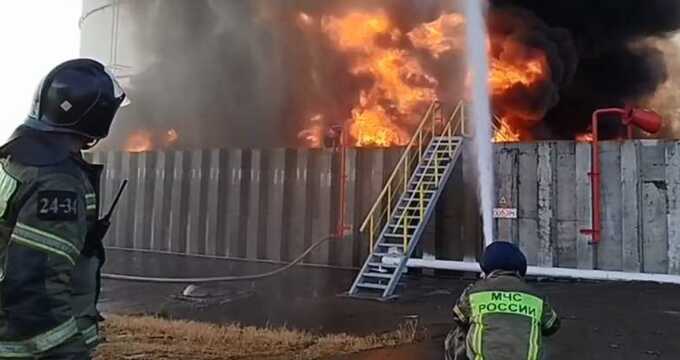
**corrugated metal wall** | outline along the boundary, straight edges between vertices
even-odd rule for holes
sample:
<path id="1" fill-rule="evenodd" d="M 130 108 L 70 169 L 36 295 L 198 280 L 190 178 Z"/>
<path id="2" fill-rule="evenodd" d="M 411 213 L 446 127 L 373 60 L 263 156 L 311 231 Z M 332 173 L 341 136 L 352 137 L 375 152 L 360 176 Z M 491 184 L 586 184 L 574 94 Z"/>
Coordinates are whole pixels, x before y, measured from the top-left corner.
<path id="1" fill-rule="evenodd" d="M 216 150 L 129 153 L 91 153 L 92 160 L 108 165 L 103 184 L 104 204 L 108 204 L 123 178 L 130 178 L 130 186 L 122 200 L 107 241 L 108 246 L 256 260 L 289 261 L 318 239 L 335 231 L 338 216 L 339 154 L 326 150 Z M 496 185 L 499 207 L 518 208 L 518 219 L 495 219 L 494 228 L 498 238 L 518 243 L 526 253 L 531 265 L 680 274 L 680 151 L 677 143 L 652 141 L 610 142 L 602 144 L 602 243 L 595 248 L 580 230 L 591 229 L 590 144 L 565 142 L 496 145 Z M 472 260 L 480 253 L 480 221 L 477 208 L 475 175 L 465 151 L 444 192 L 433 220 L 426 231 L 418 254 L 446 260 Z M 359 266 L 366 256 L 368 243 L 357 229 L 401 154 L 400 149 L 380 150 L 349 150 L 346 219 L 351 228 L 346 238 L 324 245 L 308 258 L 308 263 L 349 267 Z"/>
<path id="2" fill-rule="evenodd" d="M 340 208 L 338 195 L 340 155 L 330 150 L 298 150 L 280 149 L 224 150 L 208 150 L 155 152 L 134 154 L 118 152 L 88 154 L 92 161 L 106 165 L 102 186 L 103 205 L 107 207 L 123 179 L 130 179 L 130 185 L 122 198 L 111 229 L 106 241 L 106 246 L 257 260 L 288 261 L 296 257 L 315 241 L 335 231 Z M 368 242 L 357 230 L 401 155 L 401 149 L 384 150 L 350 150 L 348 154 L 346 187 L 347 191 L 346 222 L 351 228 L 346 237 L 323 246 L 309 256 L 307 263 L 348 267 L 358 267 L 367 255 Z M 467 196 L 467 204 L 461 196 L 463 187 L 463 165 L 459 166 L 439 210 L 439 220 L 433 222 L 423 244 L 425 253 L 446 253 L 445 258 L 462 259 L 464 255 L 475 256 L 475 245 L 464 245 L 466 236 L 475 244 L 477 235 L 464 234 L 462 224 L 468 218 L 475 233 L 478 226 L 478 217 L 465 215 L 476 211 L 475 197 Z M 463 212 L 464 203 L 472 210 Z"/>

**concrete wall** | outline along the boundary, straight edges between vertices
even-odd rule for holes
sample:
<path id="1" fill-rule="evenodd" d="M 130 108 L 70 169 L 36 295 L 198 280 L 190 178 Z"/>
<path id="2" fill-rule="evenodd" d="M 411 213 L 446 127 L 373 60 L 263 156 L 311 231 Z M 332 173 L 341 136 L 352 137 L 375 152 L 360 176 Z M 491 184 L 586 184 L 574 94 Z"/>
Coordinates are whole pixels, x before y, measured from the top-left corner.
<path id="1" fill-rule="evenodd" d="M 118 152 L 88 154 L 94 162 L 106 164 L 102 185 L 102 199 L 106 209 L 123 179 L 131 180 L 128 189 L 122 198 L 110 232 L 106 239 L 106 246 L 257 260 L 286 261 L 294 259 L 315 241 L 335 231 L 339 215 L 339 153 L 328 150 L 294 150 L 284 149 L 210 150 L 155 152 L 134 154 Z M 307 263 L 357 268 L 368 253 L 368 240 L 357 230 L 401 155 L 401 149 L 384 150 L 351 150 L 348 154 L 346 187 L 347 191 L 346 222 L 349 227 L 345 238 L 320 247 L 308 257 Z M 461 199 L 464 167 L 460 164 L 439 208 L 442 218 L 434 223 L 423 242 L 425 254 L 446 253 L 446 258 L 463 259 L 464 254 L 474 258 L 477 249 L 463 239 L 477 239 L 478 218 L 467 215 L 476 212 L 476 198 Z M 463 211 L 462 202 L 466 200 L 469 211 Z M 472 222 L 463 232 L 465 219 Z"/>
<path id="2" fill-rule="evenodd" d="M 107 165 L 102 187 L 104 204 L 109 204 L 121 179 L 130 178 L 130 186 L 122 200 L 107 241 L 108 246 L 256 260 L 288 261 L 294 258 L 316 240 L 335 231 L 338 216 L 339 154 L 328 150 L 216 150 L 134 153 L 91 153 L 93 160 Z M 532 265 L 674 274 L 680 273 L 680 149 L 675 142 L 636 141 L 603 143 L 601 150 L 602 164 L 602 242 L 596 247 L 579 231 L 591 228 L 590 145 L 585 143 L 557 142 L 497 145 L 495 166 L 498 207 L 517 208 L 518 219 L 495 219 L 493 228 L 499 239 L 513 241 L 525 251 Z M 444 260 L 474 260 L 480 252 L 480 221 L 477 209 L 475 173 L 466 150 L 450 178 L 418 253 Z M 308 263 L 349 267 L 359 266 L 368 252 L 367 238 L 358 232 L 358 227 L 380 191 L 401 153 L 400 149 L 378 150 L 349 151 L 348 163 L 346 220 L 350 228 L 345 238 L 321 247 L 308 258 Z"/>
<path id="3" fill-rule="evenodd" d="M 579 232 L 591 228 L 591 191 L 590 182 L 591 144 L 568 142 L 546 142 L 534 144 L 518 144 L 498 145 L 496 151 L 496 183 L 499 203 L 505 200 L 507 207 L 518 209 L 518 219 L 496 219 L 494 227 L 500 239 L 513 241 L 523 248 L 532 265 L 637 272 L 679 274 L 680 244 L 680 155 L 678 143 L 651 141 L 605 142 L 601 147 L 602 208 L 602 241 L 597 247 L 590 243 L 590 237 Z"/>

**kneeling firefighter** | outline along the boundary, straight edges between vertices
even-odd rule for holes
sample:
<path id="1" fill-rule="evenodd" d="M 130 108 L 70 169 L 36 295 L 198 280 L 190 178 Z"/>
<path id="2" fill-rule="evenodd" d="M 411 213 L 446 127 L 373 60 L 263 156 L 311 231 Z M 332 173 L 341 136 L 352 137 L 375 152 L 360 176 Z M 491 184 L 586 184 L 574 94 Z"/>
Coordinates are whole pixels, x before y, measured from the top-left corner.
<path id="1" fill-rule="evenodd" d="M 486 247 L 480 263 L 484 275 L 483 279 L 469 286 L 463 293 L 453 309 L 454 317 L 457 327 L 450 333 L 445 342 L 446 359 L 459 360 L 473 360 L 477 359 L 496 360 L 515 360 L 519 359 L 538 360 L 547 358 L 544 353 L 543 337 L 552 335 L 557 332 L 560 326 L 560 319 L 544 296 L 526 282 L 527 262 L 525 255 L 514 245 L 508 242 L 497 241 Z"/>
<path id="2" fill-rule="evenodd" d="M 126 99 L 126 95 L 111 73 L 100 63 L 87 59 L 75 59 L 59 65 L 46 76 L 38 88 L 29 116 L 0 151 L 0 358 L 41 359 L 88 359 L 98 340 L 97 324 L 101 319 L 96 307 L 100 289 L 100 272 L 104 259 L 104 249 L 101 241 L 108 227 L 108 222 L 99 219 L 99 181 L 102 170 L 101 166 L 89 164 L 82 157 L 81 150 L 89 149 L 108 134 L 115 115 Z"/>

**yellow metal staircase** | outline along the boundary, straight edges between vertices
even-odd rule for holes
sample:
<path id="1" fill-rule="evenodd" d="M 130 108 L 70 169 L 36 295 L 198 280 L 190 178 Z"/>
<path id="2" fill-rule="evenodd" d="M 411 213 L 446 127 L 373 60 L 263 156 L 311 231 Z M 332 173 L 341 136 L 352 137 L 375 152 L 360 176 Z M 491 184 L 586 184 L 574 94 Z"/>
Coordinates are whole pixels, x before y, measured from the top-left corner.
<path id="1" fill-rule="evenodd" d="M 361 269 L 349 292 L 349 296 L 385 299 L 393 297 L 401 276 L 405 270 L 407 262 L 416 248 L 424 229 L 433 213 L 437 202 L 461 152 L 463 138 L 457 135 L 463 124 L 465 113 L 463 102 L 459 103 L 450 116 L 444 117 L 441 102 L 433 102 L 428 109 L 419 126 L 374 205 L 359 230 L 368 234 L 371 252 Z"/>

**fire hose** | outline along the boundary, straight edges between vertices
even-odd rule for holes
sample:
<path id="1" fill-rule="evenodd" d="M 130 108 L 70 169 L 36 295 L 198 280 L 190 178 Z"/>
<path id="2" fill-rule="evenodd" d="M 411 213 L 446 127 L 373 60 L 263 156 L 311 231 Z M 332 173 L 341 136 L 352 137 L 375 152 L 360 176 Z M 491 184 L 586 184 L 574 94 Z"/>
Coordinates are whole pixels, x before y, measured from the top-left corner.
<path id="1" fill-rule="evenodd" d="M 282 267 L 265 273 L 251 275 L 208 277 L 188 278 L 154 277 L 138 276 L 118 274 L 102 273 L 101 276 L 104 279 L 134 282 L 163 283 L 172 283 L 176 284 L 193 283 L 235 282 L 242 281 L 260 280 L 278 275 L 290 269 L 301 262 L 312 252 L 323 244 L 338 237 L 334 235 L 328 235 L 315 242 L 309 247 L 299 256 L 291 262 Z M 106 225 L 101 229 L 99 238 L 102 239 L 110 224 L 111 218 L 124 191 L 129 181 L 124 180 L 119 189 L 107 213 L 99 222 Z"/>
<path id="2" fill-rule="evenodd" d="M 323 244 L 337 237 L 333 235 L 329 235 L 315 242 L 299 256 L 291 262 L 286 265 L 275 270 L 259 274 L 236 276 L 210 277 L 186 278 L 156 277 L 135 276 L 118 274 L 110 274 L 104 273 L 100 276 L 104 279 L 134 282 L 159 283 L 177 284 L 194 283 L 236 282 L 245 281 L 260 280 L 275 276 L 288 270 L 300 263 L 312 252 Z"/>

